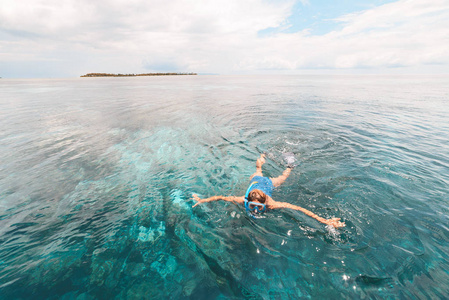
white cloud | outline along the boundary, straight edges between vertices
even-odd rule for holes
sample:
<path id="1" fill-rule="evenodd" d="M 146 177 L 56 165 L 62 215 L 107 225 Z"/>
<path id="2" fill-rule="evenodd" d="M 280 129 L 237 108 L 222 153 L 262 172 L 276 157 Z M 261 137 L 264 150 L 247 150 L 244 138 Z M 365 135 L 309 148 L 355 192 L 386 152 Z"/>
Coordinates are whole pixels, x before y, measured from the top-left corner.
<path id="1" fill-rule="evenodd" d="M 290 34 L 280 34 L 265 40 L 265 46 L 261 40 L 259 48 L 268 48 L 274 53 L 269 60 L 262 54 L 256 63 L 253 59 L 248 59 L 248 70 L 256 65 L 260 68 L 272 68 L 272 62 L 282 58 L 290 62 L 290 68 L 300 69 L 304 68 L 319 69 L 349 69 L 353 68 L 374 69 L 400 68 L 415 67 L 430 65 L 449 65 L 449 59 L 449 1 L 436 0 L 432 1 L 404 0 L 382 6 L 354 14 L 343 16 L 337 20 L 344 26 L 340 29 L 321 36 L 310 35 L 306 32 Z M 285 62 L 281 62 L 278 67 L 286 66 Z"/>
<path id="2" fill-rule="evenodd" d="M 59 1 L 51 0 L 17 1 L 3 0 L 0 9 L 0 68 L 1 76 L 13 69 L 16 62 L 32 62 L 34 67 L 40 61 L 44 74 L 46 64 L 51 61 L 52 71 L 59 68 L 69 76 L 75 76 L 87 72 L 138 72 L 168 69 L 172 70 L 223 73 L 256 73 L 268 70 L 293 72 L 303 69 L 384 69 L 393 68 L 406 70 L 410 67 L 428 70 L 430 66 L 449 66 L 449 0 L 402 0 L 357 13 L 343 16 L 335 20 L 341 28 L 323 35 L 312 35 L 306 30 L 295 33 L 280 33 L 264 37 L 257 36 L 259 31 L 267 28 L 283 26 L 293 9 L 294 2 L 289 0 L 281 1 L 251 0 L 246 1 L 232 0 L 205 1 L 195 0 L 117 0 L 111 1 L 63 0 Z"/>
<path id="3" fill-rule="evenodd" d="M 447 55 L 449 48 L 449 1 L 434 0 L 430 1 L 406 0 L 388 4 L 353 15 L 346 16 L 340 19 L 345 25 L 341 31 L 331 33 L 324 37 L 334 44 L 339 53 L 336 62 L 346 61 L 341 65 L 336 63 L 335 67 L 377 67 L 414 66 L 422 64 L 436 63 L 445 64 L 449 63 Z M 350 56 L 350 60 L 341 58 Z"/>

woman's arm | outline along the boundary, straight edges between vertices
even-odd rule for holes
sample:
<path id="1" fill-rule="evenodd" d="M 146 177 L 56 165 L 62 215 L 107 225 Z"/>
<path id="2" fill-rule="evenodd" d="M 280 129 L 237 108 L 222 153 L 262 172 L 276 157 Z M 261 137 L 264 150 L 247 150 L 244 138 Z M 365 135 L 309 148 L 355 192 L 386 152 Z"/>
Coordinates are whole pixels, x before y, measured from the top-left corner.
<path id="1" fill-rule="evenodd" d="M 228 196 L 214 196 L 207 198 L 202 199 L 197 196 L 199 195 L 193 194 L 193 199 L 198 202 L 197 203 L 191 207 L 194 207 L 202 203 L 214 201 L 222 200 L 235 203 L 242 204 L 244 203 L 244 197 Z"/>
<path id="2" fill-rule="evenodd" d="M 336 227 L 334 228 L 344 227 L 345 223 L 344 222 L 340 222 L 340 218 L 325 219 L 306 209 L 289 203 L 273 201 L 275 203 L 273 203 L 268 207 L 271 209 L 289 208 L 290 209 L 298 210 L 322 223 Z"/>

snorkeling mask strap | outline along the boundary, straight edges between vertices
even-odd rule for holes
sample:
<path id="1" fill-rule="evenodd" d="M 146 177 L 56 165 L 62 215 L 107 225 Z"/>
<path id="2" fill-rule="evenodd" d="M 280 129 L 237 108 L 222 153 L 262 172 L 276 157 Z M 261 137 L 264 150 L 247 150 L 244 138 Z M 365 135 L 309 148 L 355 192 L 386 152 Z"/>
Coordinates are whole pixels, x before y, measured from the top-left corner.
<path id="1" fill-rule="evenodd" d="M 247 212 L 251 212 L 252 211 L 249 207 L 249 205 L 248 196 L 250 192 L 253 185 L 259 182 L 255 181 L 251 183 L 246 192 L 244 200 L 245 202 L 245 208 Z M 262 205 L 264 207 L 263 210 L 260 211 L 261 213 L 265 211 L 266 209 L 266 205 L 264 204 L 259 204 Z"/>
<path id="2" fill-rule="evenodd" d="M 252 186 L 257 183 L 259 182 L 255 181 L 251 183 L 248 188 L 245 195 L 245 201 L 248 201 L 248 197 L 252 187 Z"/>
<path id="3" fill-rule="evenodd" d="M 252 189 L 252 186 L 257 183 L 259 182 L 255 181 L 249 185 L 249 186 L 246 192 L 244 200 L 245 205 L 245 209 L 248 215 L 253 218 L 256 219 L 256 218 L 250 209 L 248 203 L 248 198 L 249 194 Z"/>
<path id="4" fill-rule="evenodd" d="M 246 192 L 244 200 L 245 200 L 245 208 L 248 213 L 252 212 L 251 211 L 248 206 L 248 198 L 249 194 L 252 189 L 252 186 L 257 183 L 259 182 L 255 181 L 251 183 L 248 188 Z"/>

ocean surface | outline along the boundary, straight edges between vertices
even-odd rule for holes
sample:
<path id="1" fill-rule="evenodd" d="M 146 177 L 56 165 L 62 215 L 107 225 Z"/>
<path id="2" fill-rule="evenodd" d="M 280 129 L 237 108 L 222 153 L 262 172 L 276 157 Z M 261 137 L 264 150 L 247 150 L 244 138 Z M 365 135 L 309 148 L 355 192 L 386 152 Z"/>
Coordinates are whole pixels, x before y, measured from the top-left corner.
<path id="1" fill-rule="evenodd" d="M 0 299 L 395 299 L 449 299 L 449 76 L 172 76 L 166 77 L 49 79 L 0 79 Z M 347 227 L 335 230 L 297 211 L 285 210 L 270 211 L 258 219 L 249 218 L 242 206 L 222 201 L 201 204 L 193 209 L 192 193 L 202 197 L 245 194 L 257 157 L 265 151 L 268 155 L 263 174 L 275 178 L 286 168 L 281 154 L 293 151 L 298 164 L 286 182 L 273 193 L 273 199 L 299 205 L 325 218 L 340 217 Z"/>

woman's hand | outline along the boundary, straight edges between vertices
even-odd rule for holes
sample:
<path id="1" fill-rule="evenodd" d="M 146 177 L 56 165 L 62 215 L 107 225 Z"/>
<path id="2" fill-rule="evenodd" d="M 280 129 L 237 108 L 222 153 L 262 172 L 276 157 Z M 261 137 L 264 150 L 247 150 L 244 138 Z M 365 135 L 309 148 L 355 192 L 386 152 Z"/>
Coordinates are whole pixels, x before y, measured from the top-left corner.
<path id="1" fill-rule="evenodd" d="M 204 199 L 199 198 L 197 194 L 193 194 L 192 197 L 193 195 L 192 199 L 193 199 L 198 202 L 194 205 L 191 207 L 194 207 L 198 205 L 203 202 L 205 202 Z"/>
<path id="2" fill-rule="evenodd" d="M 328 219 L 323 222 L 324 223 L 328 225 L 330 225 L 336 228 L 344 227 L 346 226 L 344 222 L 340 222 L 340 219 L 342 218 L 331 218 L 333 219 Z"/>

